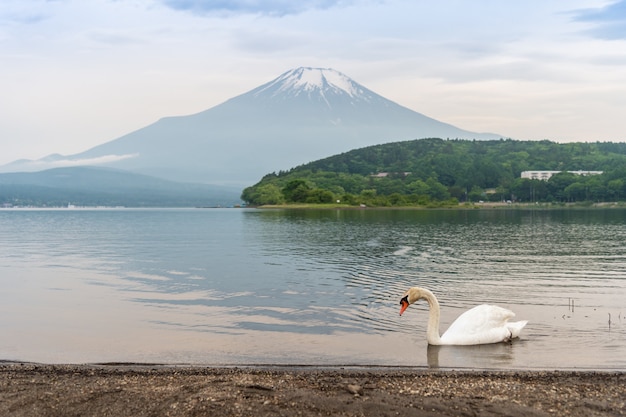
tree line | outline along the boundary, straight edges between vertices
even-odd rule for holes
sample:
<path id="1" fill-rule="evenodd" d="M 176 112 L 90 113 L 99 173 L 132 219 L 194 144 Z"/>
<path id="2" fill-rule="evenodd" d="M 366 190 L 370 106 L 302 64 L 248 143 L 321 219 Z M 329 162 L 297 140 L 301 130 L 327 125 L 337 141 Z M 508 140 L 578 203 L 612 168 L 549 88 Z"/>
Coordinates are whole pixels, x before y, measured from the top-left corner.
<path id="1" fill-rule="evenodd" d="M 243 190 L 241 199 L 251 205 L 260 205 L 294 203 L 325 204 L 337 202 L 350 205 L 387 206 L 423 205 L 427 206 L 482 201 L 541 202 L 625 201 L 626 197 L 626 143 L 601 142 L 589 143 L 558 143 L 550 141 L 520 141 L 509 139 L 487 141 L 431 138 L 377 145 L 351 151 L 302 165 L 289 170 L 266 175 L 256 184 Z M 547 181 L 521 178 L 521 172 L 531 170 L 560 171 Z M 602 171 L 601 175 L 577 175 L 567 171 Z"/>

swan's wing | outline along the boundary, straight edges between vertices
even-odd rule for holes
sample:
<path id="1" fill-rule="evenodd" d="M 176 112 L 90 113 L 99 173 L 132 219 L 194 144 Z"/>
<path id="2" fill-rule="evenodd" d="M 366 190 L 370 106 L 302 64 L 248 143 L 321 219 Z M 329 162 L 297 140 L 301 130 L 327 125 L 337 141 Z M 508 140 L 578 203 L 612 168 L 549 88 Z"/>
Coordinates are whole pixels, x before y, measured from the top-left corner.
<path id="1" fill-rule="evenodd" d="M 447 344 L 470 345 L 477 344 L 496 343 L 512 338 L 512 331 L 506 326 L 509 319 L 515 316 L 513 312 L 507 309 L 501 307 L 490 305 L 480 305 L 465 312 L 455 320 L 446 332 L 441 337 L 442 343 Z"/>

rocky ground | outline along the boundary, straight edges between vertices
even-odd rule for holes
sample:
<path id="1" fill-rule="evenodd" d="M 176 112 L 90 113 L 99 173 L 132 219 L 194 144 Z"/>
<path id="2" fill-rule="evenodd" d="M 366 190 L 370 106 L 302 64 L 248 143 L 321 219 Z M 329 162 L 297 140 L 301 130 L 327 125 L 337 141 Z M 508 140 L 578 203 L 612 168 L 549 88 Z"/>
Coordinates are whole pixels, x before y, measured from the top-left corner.
<path id="1" fill-rule="evenodd" d="M 542 372 L 431 371 L 422 369 L 269 367 L 221 368 L 136 365 L 48 365 L 0 363 L 0 416 L 9 416 L 319 416 L 619 416 L 626 415 L 626 372 Z"/>

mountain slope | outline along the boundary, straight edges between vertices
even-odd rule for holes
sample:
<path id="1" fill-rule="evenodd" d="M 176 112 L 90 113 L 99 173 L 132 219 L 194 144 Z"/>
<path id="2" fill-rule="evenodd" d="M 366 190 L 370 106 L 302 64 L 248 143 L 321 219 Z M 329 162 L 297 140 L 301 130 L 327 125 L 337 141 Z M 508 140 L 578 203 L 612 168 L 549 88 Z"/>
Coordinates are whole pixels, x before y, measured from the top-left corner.
<path id="1" fill-rule="evenodd" d="M 428 137 L 486 139 L 500 138 L 500 135 L 472 133 L 438 121 L 399 105 L 369 90 L 338 71 L 318 68 L 296 68 L 269 82 L 219 105 L 194 115 L 164 118 L 151 125 L 78 154 L 69 156 L 51 156 L 35 165 L 74 163 L 98 164 L 175 180 L 205 183 L 247 185 L 269 171 L 284 169 L 334 154 L 365 146 L 395 141 Z M 29 170 L 29 163 L 22 161 L 2 167 L 2 171 Z"/>

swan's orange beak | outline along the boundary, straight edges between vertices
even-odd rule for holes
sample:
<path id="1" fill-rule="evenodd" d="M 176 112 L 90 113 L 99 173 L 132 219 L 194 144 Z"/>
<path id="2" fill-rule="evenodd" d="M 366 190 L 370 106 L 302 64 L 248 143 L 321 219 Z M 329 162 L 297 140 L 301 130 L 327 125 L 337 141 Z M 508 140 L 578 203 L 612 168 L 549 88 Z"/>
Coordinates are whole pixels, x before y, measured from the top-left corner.
<path id="1" fill-rule="evenodd" d="M 400 310 L 400 314 L 401 316 L 408 307 L 409 307 L 409 303 L 407 299 L 407 296 L 400 301 L 401 308 Z"/>

